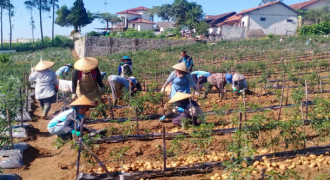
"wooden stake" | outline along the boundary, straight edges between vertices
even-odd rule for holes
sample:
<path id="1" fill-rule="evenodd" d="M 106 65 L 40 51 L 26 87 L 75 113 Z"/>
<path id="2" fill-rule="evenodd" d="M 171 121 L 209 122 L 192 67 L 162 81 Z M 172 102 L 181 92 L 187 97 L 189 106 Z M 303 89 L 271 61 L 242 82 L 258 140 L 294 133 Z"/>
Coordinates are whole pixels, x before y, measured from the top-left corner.
<path id="1" fill-rule="evenodd" d="M 281 112 L 283 99 L 284 89 L 285 85 L 283 83 L 282 90 L 280 99 L 280 103 L 279 107 L 280 105 L 279 110 L 278 117 L 278 121 L 280 121 Z"/>
<path id="2" fill-rule="evenodd" d="M 12 130 L 11 119 L 10 114 L 8 109 L 6 109 L 7 120 L 9 128 L 9 135 L 11 143 L 11 149 L 14 149 L 14 143 L 13 139 Z"/>
<path id="3" fill-rule="evenodd" d="M 285 106 L 289 105 L 288 104 L 289 96 L 289 92 L 290 88 L 288 83 L 287 88 L 286 97 L 286 101 Z"/>
<path id="4" fill-rule="evenodd" d="M 21 120 L 21 125 L 23 128 L 23 99 L 22 92 L 22 88 L 21 86 L 19 90 L 20 94 L 20 106 Z"/>
<path id="5" fill-rule="evenodd" d="M 320 88 L 321 96 L 323 96 L 323 92 L 322 83 L 322 79 L 320 79 Z"/>
<path id="6" fill-rule="evenodd" d="M 189 98 L 190 108 L 190 110 L 192 114 L 193 115 L 193 109 L 192 105 L 191 98 Z M 192 116 L 193 127 L 194 125 L 195 127 L 195 124 L 194 117 Z"/>
<path id="7" fill-rule="evenodd" d="M 306 98 L 306 106 L 305 119 L 308 120 L 308 86 L 306 78 L 305 80 L 305 90 L 306 96 L 305 94 Z"/>
<path id="8" fill-rule="evenodd" d="M 29 112 L 29 97 L 28 88 L 27 73 L 26 72 L 24 73 L 25 77 L 25 81 L 26 79 L 25 84 L 25 104 L 26 102 L 25 106 L 26 112 Z"/>
<path id="9" fill-rule="evenodd" d="M 304 143 L 303 143 L 305 150 L 306 148 L 306 133 L 305 135 L 306 132 L 305 127 L 305 123 L 303 113 L 303 101 L 301 101 L 301 116 L 303 128 L 304 134 Z"/>
<path id="10" fill-rule="evenodd" d="M 113 104 L 112 104 L 110 96 L 108 98 L 109 105 L 109 109 L 110 107 L 112 119 L 114 119 L 114 113 Z"/>
<path id="11" fill-rule="evenodd" d="M 137 128 L 136 126 L 137 130 L 137 134 L 139 137 L 139 118 L 137 112 L 136 113 L 136 124 Z"/>
<path id="12" fill-rule="evenodd" d="M 77 164 L 76 179 L 78 178 L 80 165 L 80 159 L 82 147 L 83 135 L 83 128 L 84 118 L 82 118 L 80 126 L 80 135 L 79 144 L 78 155 Z"/>
<path id="13" fill-rule="evenodd" d="M 162 132 L 163 146 L 163 171 L 166 171 L 166 162 L 167 158 L 166 147 L 166 130 L 164 126 L 163 127 Z"/>
<path id="14" fill-rule="evenodd" d="M 244 111 L 244 116 L 246 122 L 247 120 L 247 116 L 246 107 L 245 94 L 245 90 L 243 90 L 243 97 Z"/>

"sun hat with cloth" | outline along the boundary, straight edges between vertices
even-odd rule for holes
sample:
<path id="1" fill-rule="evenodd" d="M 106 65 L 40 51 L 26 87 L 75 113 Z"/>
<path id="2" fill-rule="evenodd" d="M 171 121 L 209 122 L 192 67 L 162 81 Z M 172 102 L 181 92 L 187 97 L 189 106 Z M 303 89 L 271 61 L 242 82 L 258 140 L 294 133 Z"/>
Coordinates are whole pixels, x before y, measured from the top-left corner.
<path id="1" fill-rule="evenodd" d="M 74 67 L 76 69 L 80 71 L 87 72 L 89 72 L 94 69 L 98 66 L 98 60 L 96 58 L 90 57 L 84 57 L 86 58 L 79 59 L 79 60 L 75 62 Z"/>
<path id="2" fill-rule="evenodd" d="M 74 101 L 69 105 L 72 107 L 81 106 L 96 107 L 96 105 L 89 99 L 84 95 Z"/>
<path id="3" fill-rule="evenodd" d="M 232 80 L 235 81 L 244 80 L 245 79 L 244 75 L 237 73 L 235 73 Z"/>
<path id="4" fill-rule="evenodd" d="M 34 68 L 35 71 L 43 71 L 52 67 L 55 63 L 50 61 L 42 60 L 39 61 L 39 62 Z"/>
<path id="5" fill-rule="evenodd" d="M 172 67 L 173 69 L 182 71 L 187 72 L 189 72 L 189 70 L 185 63 L 186 62 L 182 62 L 177 64 L 176 64 L 173 66 Z"/>
<path id="6" fill-rule="evenodd" d="M 172 103 L 183 100 L 189 98 L 194 97 L 192 96 L 194 95 L 185 93 L 179 92 L 177 92 L 170 100 L 168 103 Z"/>

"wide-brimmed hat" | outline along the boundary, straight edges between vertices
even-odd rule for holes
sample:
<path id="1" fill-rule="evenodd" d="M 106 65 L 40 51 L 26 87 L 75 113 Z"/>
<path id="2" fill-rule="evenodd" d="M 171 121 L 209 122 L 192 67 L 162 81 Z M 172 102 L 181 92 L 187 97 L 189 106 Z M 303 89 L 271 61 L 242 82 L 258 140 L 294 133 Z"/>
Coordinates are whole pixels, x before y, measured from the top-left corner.
<path id="1" fill-rule="evenodd" d="M 193 95 L 191 94 L 184 93 L 180 92 L 176 92 L 176 94 L 172 97 L 168 103 L 172 103 L 183 100 L 189 98 L 193 97 Z"/>
<path id="2" fill-rule="evenodd" d="M 69 105 L 72 107 L 78 106 L 82 106 L 95 107 L 96 106 L 93 102 L 84 95 L 74 101 Z"/>
<path id="3" fill-rule="evenodd" d="M 186 72 L 190 72 L 189 71 L 188 67 L 187 67 L 185 62 L 181 62 L 181 63 L 176 64 L 171 68 L 178 70 Z"/>
<path id="4" fill-rule="evenodd" d="M 127 56 L 124 56 L 120 59 L 122 60 L 126 59 L 127 60 L 131 60 L 131 58 Z"/>
<path id="5" fill-rule="evenodd" d="M 90 71 L 94 69 L 98 66 L 98 60 L 92 57 L 84 57 L 86 58 L 79 59 L 79 60 L 75 62 L 74 67 L 76 69 L 80 71 Z"/>
<path id="6" fill-rule="evenodd" d="M 42 60 L 39 61 L 39 62 L 34 68 L 35 71 L 41 71 L 51 68 L 55 63 L 50 61 Z"/>
<path id="7" fill-rule="evenodd" d="M 245 79 L 244 75 L 237 73 L 235 73 L 232 79 L 233 81 L 237 81 Z"/>

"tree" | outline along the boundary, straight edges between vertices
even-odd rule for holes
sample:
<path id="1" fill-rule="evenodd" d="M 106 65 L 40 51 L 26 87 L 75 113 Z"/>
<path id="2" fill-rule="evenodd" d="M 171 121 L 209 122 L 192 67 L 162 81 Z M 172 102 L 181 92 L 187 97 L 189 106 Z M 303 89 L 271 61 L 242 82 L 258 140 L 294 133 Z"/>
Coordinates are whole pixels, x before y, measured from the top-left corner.
<path id="1" fill-rule="evenodd" d="M 262 0 L 261 4 L 260 2 L 259 5 L 260 6 L 271 2 L 280 1 L 282 2 L 284 0 Z"/>
<path id="2" fill-rule="evenodd" d="M 10 49 L 12 46 L 12 24 L 11 17 L 14 16 L 14 11 L 12 9 L 15 7 L 11 4 L 11 0 L 8 0 L 7 3 L 6 8 L 7 6 L 8 11 L 9 23 L 9 35 Z"/>
<path id="3" fill-rule="evenodd" d="M 299 14 L 303 16 L 306 21 L 306 24 L 316 23 L 329 22 L 330 20 L 330 8 L 329 6 L 325 6 L 323 7 L 318 9 L 302 10 L 298 10 Z"/>
<path id="4" fill-rule="evenodd" d="M 69 20 L 72 24 L 76 32 L 79 31 L 81 31 L 81 27 L 83 27 L 91 23 L 94 19 L 91 13 L 86 11 L 85 7 L 84 6 L 83 0 L 76 0 L 73 5 L 74 6 L 70 9 L 70 13 L 68 17 Z"/>
<path id="5" fill-rule="evenodd" d="M 57 16 L 55 23 L 63 27 L 68 27 L 73 26 L 75 31 L 76 32 L 81 31 L 81 27 L 83 27 L 91 23 L 94 19 L 93 15 L 88 11 L 85 10 L 84 4 L 82 0 L 76 0 L 70 10 L 65 5 L 63 6 L 56 12 Z"/>
<path id="6" fill-rule="evenodd" d="M 34 7 L 32 3 L 30 2 L 32 1 L 26 1 L 24 2 L 26 9 L 27 9 L 29 10 L 31 15 L 30 20 L 30 24 L 29 22 L 30 26 L 31 24 L 32 40 L 34 44 L 34 37 L 35 23 L 33 15 L 33 7 Z"/>
<path id="7" fill-rule="evenodd" d="M 121 19 L 115 14 L 105 13 L 101 13 L 99 14 L 95 14 L 94 17 L 102 20 L 101 21 L 101 22 L 105 22 L 106 23 L 107 31 L 109 28 L 109 24 L 110 22 L 112 26 L 113 24 L 121 21 Z"/>
<path id="8" fill-rule="evenodd" d="M 44 43 L 43 34 L 42 17 L 42 12 L 49 11 L 50 11 L 50 7 L 49 0 L 27 0 L 29 1 L 25 1 L 25 5 L 28 4 L 32 6 L 30 7 L 37 8 L 39 11 L 40 25 L 41 39 L 43 45 Z"/>
<path id="9" fill-rule="evenodd" d="M 58 1 L 59 0 L 50 0 L 50 4 L 52 5 L 52 42 L 54 46 L 54 32 L 55 18 L 55 9 L 58 9 L 59 7 L 58 3 L 57 5 Z"/>
<path id="10" fill-rule="evenodd" d="M 7 4 L 5 0 L 1 0 L 0 3 L 0 12 L 1 10 L 0 14 L 1 26 L 1 48 L 3 48 L 3 10 L 6 9 L 6 4 Z"/>
<path id="11" fill-rule="evenodd" d="M 199 23 L 195 24 L 195 27 L 196 33 L 201 35 L 202 34 L 208 34 L 208 30 L 210 27 L 210 25 L 204 20 L 200 21 Z"/>

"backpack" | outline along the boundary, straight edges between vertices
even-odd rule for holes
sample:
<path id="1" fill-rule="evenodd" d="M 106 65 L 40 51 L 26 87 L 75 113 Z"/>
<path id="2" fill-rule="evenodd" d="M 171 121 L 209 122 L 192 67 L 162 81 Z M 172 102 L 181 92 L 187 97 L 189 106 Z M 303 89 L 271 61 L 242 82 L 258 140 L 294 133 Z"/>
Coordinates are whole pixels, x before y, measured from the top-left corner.
<path id="1" fill-rule="evenodd" d="M 132 75 L 133 74 L 131 66 L 129 64 L 125 64 L 120 67 L 122 68 L 121 75 L 123 77 L 128 77 Z"/>

